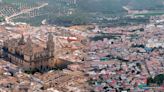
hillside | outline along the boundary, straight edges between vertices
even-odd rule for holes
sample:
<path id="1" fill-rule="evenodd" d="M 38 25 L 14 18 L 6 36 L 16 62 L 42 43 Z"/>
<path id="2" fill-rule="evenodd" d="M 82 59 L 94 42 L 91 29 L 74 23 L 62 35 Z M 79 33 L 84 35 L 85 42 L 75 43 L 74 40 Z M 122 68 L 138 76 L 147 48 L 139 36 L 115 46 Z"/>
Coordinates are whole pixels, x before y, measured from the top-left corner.
<path id="1" fill-rule="evenodd" d="M 27 9 L 30 9 L 34 7 L 38 7 L 43 4 L 46 3 L 48 3 L 48 5 L 42 8 L 31 11 L 27 13 L 21 14 L 20 15 L 13 18 L 11 19 L 14 21 L 18 21 L 30 23 L 34 25 L 38 25 L 42 23 L 40 22 L 45 19 L 51 24 L 66 25 L 78 24 L 82 24 L 95 22 L 99 21 L 96 19 L 104 17 L 109 17 L 122 16 L 127 14 L 127 12 L 124 8 L 123 10 L 123 6 L 127 6 L 129 9 L 136 10 L 149 10 L 154 11 L 159 10 L 163 11 L 164 9 L 164 0 L 1 0 L 0 5 L 0 15 L 1 19 L 3 17 L 10 16 L 16 13 L 18 13 Z"/>
<path id="2" fill-rule="evenodd" d="M 164 9 L 164 0 L 129 0 L 129 3 L 127 3 L 127 7 L 128 6 L 132 9 L 141 10 L 145 9 L 146 10 L 159 10 Z"/>

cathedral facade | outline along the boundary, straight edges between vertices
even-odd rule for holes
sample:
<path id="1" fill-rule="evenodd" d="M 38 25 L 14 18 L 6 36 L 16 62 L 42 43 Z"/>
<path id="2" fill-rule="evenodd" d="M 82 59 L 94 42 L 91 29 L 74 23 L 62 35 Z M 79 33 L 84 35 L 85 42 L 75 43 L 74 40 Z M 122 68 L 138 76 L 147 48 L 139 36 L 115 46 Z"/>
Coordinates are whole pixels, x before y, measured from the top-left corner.
<path id="1" fill-rule="evenodd" d="M 2 49 L 1 47 L 3 58 L 12 63 L 16 65 L 21 67 L 26 70 L 35 69 L 35 68 L 43 70 L 45 69 L 54 67 L 54 50 L 55 52 L 54 45 L 53 36 L 54 35 L 50 34 L 48 36 L 47 44 L 46 42 L 46 47 L 42 47 L 37 44 L 33 43 L 31 37 L 29 36 L 25 42 L 25 40 L 23 34 L 22 37 L 20 39 L 16 39 L 6 40 L 4 43 Z"/>

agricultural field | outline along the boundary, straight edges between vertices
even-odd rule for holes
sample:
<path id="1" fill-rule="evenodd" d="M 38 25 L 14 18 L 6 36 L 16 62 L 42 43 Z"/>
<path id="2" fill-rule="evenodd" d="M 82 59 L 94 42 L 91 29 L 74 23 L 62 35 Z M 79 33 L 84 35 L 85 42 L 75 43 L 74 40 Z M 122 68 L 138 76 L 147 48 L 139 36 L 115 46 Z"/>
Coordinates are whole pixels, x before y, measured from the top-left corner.
<path id="1" fill-rule="evenodd" d="M 0 14 L 3 16 L 9 16 L 22 10 L 31 8 L 36 6 L 40 4 L 38 3 L 31 2 L 34 0 L 4 0 L 1 4 L 0 2 Z M 38 0 L 35 0 L 36 1 Z"/>

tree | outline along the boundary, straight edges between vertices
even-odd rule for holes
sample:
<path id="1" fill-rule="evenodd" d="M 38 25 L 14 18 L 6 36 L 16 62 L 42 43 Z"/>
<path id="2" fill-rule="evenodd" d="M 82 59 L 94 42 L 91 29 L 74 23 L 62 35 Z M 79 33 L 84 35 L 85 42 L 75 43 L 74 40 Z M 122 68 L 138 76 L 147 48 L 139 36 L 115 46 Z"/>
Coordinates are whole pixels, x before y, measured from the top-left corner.
<path id="1" fill-rule="evenodd" d="M 155 83 L 153 78 L 152 77 L 148 77 L 150 78 L 147 78 L 147 85 L 151 85 L 149 84 Z"/>
<path id="2" fill-rule="evenodd" d="M 157 83 L 156 84 L 160 86 L 163 84 L 164 80 L 164 74 L 160 74 L 156 76 L 155 76 L 154 80 L 152 77 L 147 78 L 147 85 L 153 84 Z"/>
<path id="3" fill-rule="evenodd" d="M 155 76 L 154 80 L 156 84 L 160 85 L 159 86 L 163 84 L 164 80 L 164 74 L 160 74 L 156 76 Z"/>

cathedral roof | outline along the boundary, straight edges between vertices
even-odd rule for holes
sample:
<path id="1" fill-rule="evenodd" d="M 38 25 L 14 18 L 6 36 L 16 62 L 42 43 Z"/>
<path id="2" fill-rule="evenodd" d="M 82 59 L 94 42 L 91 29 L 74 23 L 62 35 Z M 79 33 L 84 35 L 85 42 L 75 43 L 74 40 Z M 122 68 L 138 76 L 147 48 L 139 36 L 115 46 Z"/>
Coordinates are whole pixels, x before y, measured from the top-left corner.
<path id="1" fill-rule="evenodd" d="M 19 44 L 19 43 L 21 39 L 12 39 L 7 41 L 7 46 L 10 48 L 14 48 L 18 51 L 23 52 L 23 54 L 27 55 L 31 55 L 32 52 L 32 54 L 39 53 L 40 53 L 44 51 L 44 47 L 42 47 L 37 44 L 33 43 L 31 39 L 27 39 L 27 40 L 28 41 L 23 44 Z"/>
<path id="2" fill-rule="evenodd" d="M 32 52 L 33 54 L 38 53 L 40 53 L 44 51 L 44 48 L 34 43 L 31 44 Z M 28 50 L 30 49 L 26 46 L 28 45 L 26 44 L 22 47 L 25 49 L 22 49 L 24 54 L 29 55 L 30 55 L 30 52 Z"/>

